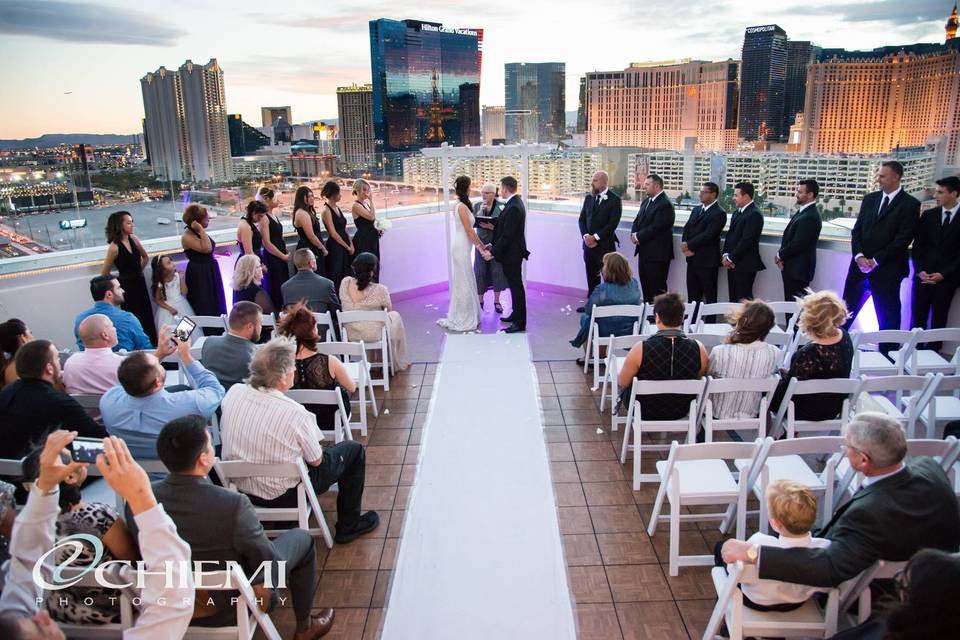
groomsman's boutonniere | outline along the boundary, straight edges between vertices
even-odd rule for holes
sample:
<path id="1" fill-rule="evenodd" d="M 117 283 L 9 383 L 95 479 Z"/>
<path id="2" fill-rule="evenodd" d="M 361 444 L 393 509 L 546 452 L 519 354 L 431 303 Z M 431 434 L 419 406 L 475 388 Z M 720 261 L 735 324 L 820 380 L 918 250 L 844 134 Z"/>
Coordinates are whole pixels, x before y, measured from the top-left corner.
<path id="1" fill-rule="evenodd" d="M 602 193 L 600 196 L 600 201 L 601 203 L 605 201 L 608 197 L 608 194 L 606 193 Z"/>

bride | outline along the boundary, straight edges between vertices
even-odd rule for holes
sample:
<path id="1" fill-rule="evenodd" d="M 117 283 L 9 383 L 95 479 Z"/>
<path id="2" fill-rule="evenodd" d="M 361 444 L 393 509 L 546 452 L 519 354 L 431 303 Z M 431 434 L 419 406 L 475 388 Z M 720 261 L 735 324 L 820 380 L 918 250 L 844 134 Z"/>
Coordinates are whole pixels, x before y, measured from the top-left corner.
<path id="1" fill-rule="evenodd" d="M 484 260 L 491 260 L 492 256 L 477 236 L 473 226 L 475 221 L 469 196 L 471 180 L 466 176 L 459 176 L 455 181 L 455 191 L 459 201 L 456 208 L 457 220 L 461 223 L 455 225 L 450 249 L 453 264 L 452 277 L 450 284 L 450 302 L 447 317 L 437 321 L 438 325 L 448 330 L 461 332 L 476 330 L 479 324 L 480 310 L 475 276 L 471 260 L 472 254 L 472 246 L 476 246 Z"/>

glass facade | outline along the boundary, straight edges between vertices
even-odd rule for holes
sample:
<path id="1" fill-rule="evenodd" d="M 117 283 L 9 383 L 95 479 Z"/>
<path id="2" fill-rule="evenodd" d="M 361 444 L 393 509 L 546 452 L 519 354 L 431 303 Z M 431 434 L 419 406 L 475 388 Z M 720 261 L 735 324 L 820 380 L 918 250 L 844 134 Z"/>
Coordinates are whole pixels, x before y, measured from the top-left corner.
<path id="1" fill-rule="evenodd" d="M 479 35 L 475 29 L 448 29 L 440 24 L 413 20 L 402 21 L 379 19 L 370 22 L 371 67 L 373 82 L 373 119 L 377 152 L 413 152 L 423 147 L 438 146 L 444 142 L 457 146 L 480 145 L 479 69 Z"/>
<path id="2" fill-rule="evenodd" d="M 783 131 L 787 66 L 787 36 L 784 30 L 775 24 L 746 28 L 742 52 L 740 99 L 738 129 L 740 138 L 749 141 L 777 141 L 788 132 Z"/>
<path id="3" fill-rule="evenodd" d="M 805 97 L 808 65 L 815 62 L 820 52 L 820 47 L 814 45 L 809 41 L 789 41 L 787 47 L 788 52 L 785 91 L 784 124 L 781 135 L 787 134 L 791 126 L 795 124 L 797 113 L 803 112 Z"/>
<path id="4" fill-rule="evenodd" d="M 529 111 L 534 115 L 537 123 L 537 140 L 524 136 L 519 123 L 508 121 L 506 135 L 508 143 L 525 139 L 529 142 L 555 142 L 564 136 L 565 130 L 565 63 L 553 62 L 544 63 L 506 63 L 505 68 L 505 107 L 507 111 Z"/>

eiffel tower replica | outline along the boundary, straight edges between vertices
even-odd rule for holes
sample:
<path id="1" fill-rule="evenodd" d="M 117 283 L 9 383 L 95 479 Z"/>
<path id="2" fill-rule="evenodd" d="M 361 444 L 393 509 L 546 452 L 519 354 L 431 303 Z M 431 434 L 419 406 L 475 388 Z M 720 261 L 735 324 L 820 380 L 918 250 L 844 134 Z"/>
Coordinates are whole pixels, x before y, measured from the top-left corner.
<path id="1" fill-rule="evenodd" d="M 433 144 L 438 145 L 444 140 L 445 136 L 442 125 L 440 92 L 438 87 L 439 77 L 435 67 L 432 73 L 432 101 L 429 110 L 430 118 L 429 127 L 427 131 L 426 138 L 427 142 Z"/>

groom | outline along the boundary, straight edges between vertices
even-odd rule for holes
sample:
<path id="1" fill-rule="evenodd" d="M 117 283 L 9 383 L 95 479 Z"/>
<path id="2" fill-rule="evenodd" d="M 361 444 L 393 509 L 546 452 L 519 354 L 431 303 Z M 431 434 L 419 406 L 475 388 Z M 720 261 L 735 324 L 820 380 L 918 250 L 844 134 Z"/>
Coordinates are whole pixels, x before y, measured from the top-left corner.
<path id="1" fill-rule="evenodd" d="M 526 331 L 526 305 L 524 284 L 522 278 L 522 261 L 529 256 L 525 240 L 525 208 L 517 192 L 518 184 L 514 176 L 503 177 L 500 183 L 500 190 L 505 200 L 504 207 L 496 223 L 491 251 L 494 257 L 501 265 L 511 293 L 512 309 L 510 316 L 500 318 L 503 323 L 512 323 L 504 332 L 511 333 Z"/>

